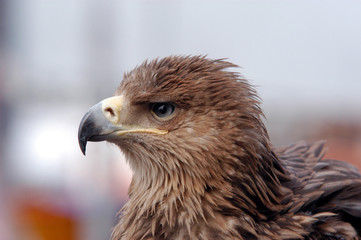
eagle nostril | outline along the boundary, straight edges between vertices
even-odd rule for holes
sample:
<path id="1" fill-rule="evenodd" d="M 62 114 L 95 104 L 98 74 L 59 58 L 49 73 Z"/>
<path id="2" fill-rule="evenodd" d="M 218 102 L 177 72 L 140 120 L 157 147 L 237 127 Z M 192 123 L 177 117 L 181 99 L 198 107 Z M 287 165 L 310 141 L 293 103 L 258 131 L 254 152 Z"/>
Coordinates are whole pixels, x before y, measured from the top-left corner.
<path id="1" fill-rule="evenodd" d="M 115 109 L 111 107 L 107 107 L 102 111 L 104 111 L 104 115 L 108 120 L 114 124 L 118 121 L 118 115 Z"/>
<path id="2" fill-rule="evenodd" d="M 117 124 L 119 120 L 120 112 L 122 108 L 123 101 L 123 97 L 121 96 L 114 96 L 116 97 L 111 97 L 103 100 L 103 101 L 100 102 L 101 106 L 101 110 L 105 118 L 113 124 Z"/>
<path id="3" fill-rule="evenodd" d="M 113 109 L 110 107 L 105 108 L 104 110 L 107 114 L 108 115 L 111 117 L 115 117 L 115 113 Z"/>

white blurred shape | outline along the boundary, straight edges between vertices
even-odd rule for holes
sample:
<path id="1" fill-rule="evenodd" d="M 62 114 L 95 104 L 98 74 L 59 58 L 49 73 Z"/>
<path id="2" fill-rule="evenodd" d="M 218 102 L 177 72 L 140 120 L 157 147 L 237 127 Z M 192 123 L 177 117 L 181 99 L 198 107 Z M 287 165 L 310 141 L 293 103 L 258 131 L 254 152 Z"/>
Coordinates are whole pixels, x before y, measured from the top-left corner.
<path id="1" fill-rule="evenodd" d="M 55 125 L 51 125 L 47 123 L 37 125 L 38 129 L 32 129 L 33 133 L 31 134 L 32 138 L 32 141 L 29 141 L 31 146 L 30 148 L 35 161 L 34 164 L 46 169 L 55 165 L 59 165 L 59 161 L 61 161 L 62 156 L 64 152 L 64 149 L 71 149 L 70 141 L 67 140 L 71 138 L 68 128 L 58 123 Z"/>
<path id="2" fill-rule="evenodd" d="M 54 185 L 59 185 L 63 179 L 64 166 L 76 149 L 76 135 L 74 131 L 69 123 L 69 109 L 66 115 L 61 107 L 54 109 L 41 105 L 35 107 L 28 103 L 16 108 L 14 114 L 15 116 L 9 129 L 10 137 L 6 151 L 8 158 L 12 160 L 8 164 L 15 181 L 24 182 L 28 184 Z"/>

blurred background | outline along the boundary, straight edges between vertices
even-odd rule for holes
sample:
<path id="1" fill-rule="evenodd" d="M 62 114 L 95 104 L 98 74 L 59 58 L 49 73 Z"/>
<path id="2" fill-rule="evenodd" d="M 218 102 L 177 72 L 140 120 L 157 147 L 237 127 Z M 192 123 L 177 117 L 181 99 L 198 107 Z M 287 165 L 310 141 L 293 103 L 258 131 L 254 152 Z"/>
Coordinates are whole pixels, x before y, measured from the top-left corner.
<path id="1" fill-rule="evenodd" d="M 0 0 L 0 239 L 5 240 L 74 240 L 91 240 L 108 239 L 116 220 L 116 214 L 127 199 L 126 193 L 130 182 L 131 174 L 120 151 L 106 143 L 89 143 L 86 158 L 82 155 L 77 142 L 77 131 L 80 120 L 89 107 L 101 100 L 112 95 L 122 78 L 124 71 L 128 71 L 148 58 L 162 57 L 174 54 L 207 54 L 211 58 L 226 58 L 242 67 L 242 74 L 253 82 L 262 98 L 272 143 L 276 146 L 286 145 L 302 139 L 312 141 L 325 138 L 329 149 L 327 157 L 349 161 L 361 168 L 361 1 L 309 0 L 296 1 L 278 0 L 191 1 L 141 0 L 76 0 L 49 1 L 45 0 Z"/>

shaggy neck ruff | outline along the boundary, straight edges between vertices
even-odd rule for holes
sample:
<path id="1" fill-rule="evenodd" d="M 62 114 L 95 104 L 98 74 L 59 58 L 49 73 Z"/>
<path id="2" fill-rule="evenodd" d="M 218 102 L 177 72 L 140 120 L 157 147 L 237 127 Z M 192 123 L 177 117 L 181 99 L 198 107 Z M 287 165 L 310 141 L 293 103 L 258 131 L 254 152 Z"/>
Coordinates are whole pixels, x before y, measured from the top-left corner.
<path id="1" fill-rule="evenodd" d="M 177 152 L 176 148 L 167 154 L 159 155 L 160 149 L 154 148 L 150 149 L 146 146 L 137 144 L 137 151 L 125 152 L 131 166 L 135 170 L 129 192 L 130 200 L 121 211 L 121 220 L 114 232 L 114 236 L 124 236 L 124 239 L 141 239 L 146 237 L 160 239 L 176 238 L 197 239 L 198 236 L 191 236 L 206 230 L 214 235 L 228 227 L 230 232 L 236 228 L 243 228 L 246 236 L 256 235 L 255 225 L 260 222 L 268 220 L 283 208 L 284 194 L 281 190 L 281 185 L 280 181 L 287 180 L 277 159 L 267 145 L 248 146 L 249 149 L 244 148 L 242 154 L 222 156 L 210 154 L 221 151 L 207 151 L 184 154 Z M 236 224 L 231 222 L 236 219 L 240 219 L 242 215 L 244 220 Z M 264 154 L 260 155 L 252 155 L 253 151 Z M 197 156 L 202 157 L 203 161 L 197 161 Z M 165 159 L 159 159 L 162 155 Z M 134 209 L 128 212 L 127 209 Z M 234 144 L 239 144 L 236 140 Z M 143 155 L 143 151 L 148 154 Z"/>

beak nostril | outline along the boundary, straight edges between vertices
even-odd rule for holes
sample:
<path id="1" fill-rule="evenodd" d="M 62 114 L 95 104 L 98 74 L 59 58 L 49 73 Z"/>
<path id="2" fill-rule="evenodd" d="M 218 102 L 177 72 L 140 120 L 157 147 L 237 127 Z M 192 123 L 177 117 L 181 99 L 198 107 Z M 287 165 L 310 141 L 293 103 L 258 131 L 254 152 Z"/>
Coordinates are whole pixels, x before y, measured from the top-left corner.
<path id="1" fill-rule="evenodd" d="M 123 97 L 121 96 L 114 96 L 116 97 L 111 97 L 103 100 L 102 102 L 101 100 L 101 110 L 105 118 L 113 124 L 117 124 L 117 123 L 119 120 L 120 113 L 122 108 L 123 101 Z"/>
<path id="2" fill-rule="evenodd" d="M 114 117 L 115 116 L 115 112 L 114 111 L 111 107 L 108 107 L 103 110 L 108 113 L 111 117 Z"/>

